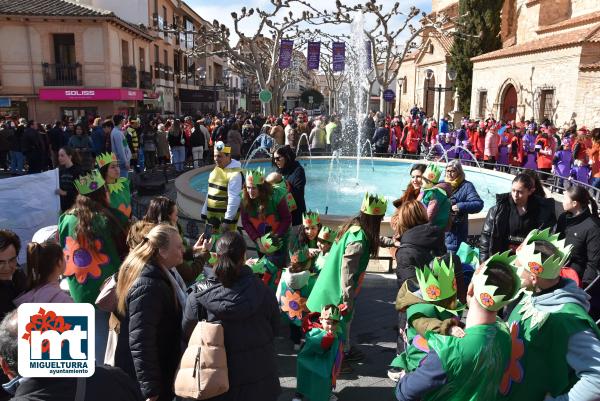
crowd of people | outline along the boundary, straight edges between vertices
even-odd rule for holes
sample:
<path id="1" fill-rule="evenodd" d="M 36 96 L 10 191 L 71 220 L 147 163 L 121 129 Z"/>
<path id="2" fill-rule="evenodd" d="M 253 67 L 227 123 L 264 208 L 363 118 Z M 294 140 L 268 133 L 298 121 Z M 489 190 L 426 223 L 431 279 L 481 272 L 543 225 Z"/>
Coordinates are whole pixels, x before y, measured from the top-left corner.
<path id="1" fill-rule="evenodd" d="M 469 215 L 483 211 L 484 203 L 462 166 L 471 161 L 458 155 L 447 162 L 414 163 L 406 189 L 394 200 L 389 237 L 379 232 L 389 201 L 376 194 L 357 194 L 363 201 L 356 215 L 340 226 L 328 226 L 323 216 L 307 207 L 305 197 L 306 175 L 295 154 L 299 146 L 330 153 L 341 136 L 340 119 L 286 115 L 267 119 L 241 112 L 234 116 L 153 120 L 146 122 L 117 115 L 105 120 L 96 119 L 90 128 L 80 121 L 64 131 L 58 121 L 51 133 L 41 134 L 35 122 L 27 122 L 27 138 L 46 135 L 50 141 L 38 138 L 41 164 L 25 154 L 30 173 L 60 164 L 61 213 L 54 230 L 44 230 L 27 244 L 25 269 L 16 264 L 22 241 L 9 230 L 0 230 L 0 365 L 5 375 L 2 399 L 58 399 L 78 387 L 75 379 L 29 379 L 18 375 L 16 308 L 24 302 L 73 302 L 94 304 L 97 371 L 89 380 L 85 400 L 104 399 L 109 386 L 114 398 L 126 400 L 172 400 L 189 391 L 190 385 L 209 386 L 197 378 L 211 369 L 191 349 L 201 342 L 199 326 L 211 323 L 222 326 L 220 349 L 226 354 L 227 386 L 210 400 L 277 400 L 280 393 L 274 339 L 283 329 L 296 356 L 297 386 L 293 401 L 333 401 L 336 378 L 354 371 L 353 364 L 366 358 L 351 335 L 361 288 L 370 260 L 387 247 L 395 258 L 398 293 L 394 303 L 398 318 L 396 357 L 381 369 L 394 381 L 397 400 L 600 400 L 600 332 L 594 320 L 600 319 L 600 223 L 597 206 L 587 187 L 574 183 L 564 191 L 561 213 L 556 217 L 554 200 L 547 197 L 539 173 L 548 170 L 541 166 L 516 174 L 507 193 L 499 194 L 495 205 L 489 205 L 477 247 L 469 244 Z M 168 161 L 180 172 L 185 164 L 212 165 L 206 197 L 201 213 L 205 231 L 197 238 L 186 238 L 178 223 L 177 202 L 162 195 L 151 200 L 145 216 L 132 216 L 130 170 L 150 169 Z M 447 137 L 417 112 L 405 120 L 373 114 L 359 128 L 371 140 L 376 150 L 413 153 L 416 129 L 428 127 L 415 143 L 431 148 Z M 476 124 L 474 144 L 484 135 L 483 160 L 501 163 L 500 150 L 524 155 L 518 125 L 490 120 Z M 564 135 L 580 145 L 571 149 L 587 159 L 579 167 L 598 166 L 598 130 L 593 130 L 594 144 L 583 143 L 590 137 L 575 128 Z M 255 144 L 272 158 L 273 171 L 243 169 L 240 160 Z M 538 159 L 555 146 L 552 126 L 542 124 L 532 152 Z M 465 119 L 460 127 L 470 139 L 472 123 Z M 487 146 L 506 135 L 512 137 L 505 145 Z M 4 122 L 4 130 L 15 131 L 11 122 Z M 246 243 L 253 243 L 256 253 L 249 254 Z"/>

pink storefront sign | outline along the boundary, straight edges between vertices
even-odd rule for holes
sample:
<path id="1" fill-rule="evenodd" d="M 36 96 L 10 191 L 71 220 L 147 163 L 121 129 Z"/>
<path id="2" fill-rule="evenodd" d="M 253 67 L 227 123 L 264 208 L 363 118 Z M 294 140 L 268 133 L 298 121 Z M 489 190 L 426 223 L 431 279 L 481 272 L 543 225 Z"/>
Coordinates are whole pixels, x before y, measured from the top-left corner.
<path id="1" fill-rule="evenodd" d="M 64 89 L 44 88 L 39 90 L 39 100 L 58 101 L 81 101 L 85 100 L 106 101 L 132 101 L 143 100 L 143 91 L 138 89 L 108 88 L 90 88 L 80 89 L 82 88 Z"/>

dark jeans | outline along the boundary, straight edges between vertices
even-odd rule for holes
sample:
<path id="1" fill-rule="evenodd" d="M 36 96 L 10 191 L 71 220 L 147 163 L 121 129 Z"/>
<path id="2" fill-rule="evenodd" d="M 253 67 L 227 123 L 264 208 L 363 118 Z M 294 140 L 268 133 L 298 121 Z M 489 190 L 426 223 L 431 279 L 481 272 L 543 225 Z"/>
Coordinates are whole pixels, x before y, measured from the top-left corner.
<path id="1" fill-rule="evenodd" d="M 7 159 L 8 153 L 7 149 L 6 151 L 2 150 L 1 152 L 0 150 L 0 168 L 7 170 L 8 168 L 8 164 Z"/>
<path id="2" fill-rule="evenodd" d="M 156 165 L 156 151 L 146 151 L 144 152 L 145 160 L 145 166 L 147 170 L 149 170 L 153 169 Z"/>

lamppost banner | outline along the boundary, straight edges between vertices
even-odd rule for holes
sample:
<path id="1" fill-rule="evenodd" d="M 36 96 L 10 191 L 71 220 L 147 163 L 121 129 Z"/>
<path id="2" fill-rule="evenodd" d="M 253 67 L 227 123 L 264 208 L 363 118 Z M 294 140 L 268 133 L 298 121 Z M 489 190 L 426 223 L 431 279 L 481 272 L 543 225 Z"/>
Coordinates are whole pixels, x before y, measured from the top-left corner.
<path id="1" fill-rule="evenodd" d="M 332 67 L 334 72 L 344 71 L 345 67 L 345 42 L 334 42 L 332 45 Z"/>
<path id="2" fill-rule="evenodd" d="M 281 40 L 280 48 L 279 61 L 279 68 L 283 69 L 291 67 L 291 62 L 293 50 L 293 40 Z"/>
<path id="3" fill-rule="evenodd" d="M 308 42 L 307 61 L 307 69 L 312 70 L 316 69 L 318 70 L 320 62 L 320 48 L 321 42 Z"/>

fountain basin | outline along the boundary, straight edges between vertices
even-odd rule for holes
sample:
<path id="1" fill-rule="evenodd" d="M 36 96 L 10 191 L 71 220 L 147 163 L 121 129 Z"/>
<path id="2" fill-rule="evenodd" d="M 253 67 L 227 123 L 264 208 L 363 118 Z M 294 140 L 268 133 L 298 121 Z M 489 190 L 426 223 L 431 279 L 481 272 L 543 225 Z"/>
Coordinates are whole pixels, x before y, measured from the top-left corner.
<path id="1" fill-rule="evenodd" d="M 359 211 L 364 191 L 374 192 L 384 195 L 388 200 L 388 207 L 381 232 L 390 233 L 389 218 L 394 209 L 391 202 L 402 194 L 410 178 L 409 170 L 416 160 L 403 159 L 375 158 L 373 162 L 374 170 L 373 172 L 370 159 L 361 159 L 358 184 L 356 180 L 356 159 L 352 157 L 340 157 L 338 162 L 331 162 L 331 157 L 313 157 L 309 164 L 308 158 L 298 158 L 299 162 L 304 166 L 307 178 L 306 195 L 307 208 L 320 211 L 324 224 L 336 226 Z M 469 234 L 479 234 L 488 209 L 494 205 L 496 194 L 510 191 L 513 176 L 506 173 L 463 165 L 467 179 L 473 183 L 484 202 L 484 209 L 480 213 L 469 215 Z M 188 217 L 199 219 L 208 184 L 208 177 L 215 165 L 210 165 L 187 172 L 178 177 L 175 183 L 179 210 Z M 260 166 L 265 167 L 267 171 L 272 171 L 271 162 L 267 158 L 250 161 L 249 167 L 254 168 Z"/>

